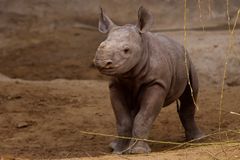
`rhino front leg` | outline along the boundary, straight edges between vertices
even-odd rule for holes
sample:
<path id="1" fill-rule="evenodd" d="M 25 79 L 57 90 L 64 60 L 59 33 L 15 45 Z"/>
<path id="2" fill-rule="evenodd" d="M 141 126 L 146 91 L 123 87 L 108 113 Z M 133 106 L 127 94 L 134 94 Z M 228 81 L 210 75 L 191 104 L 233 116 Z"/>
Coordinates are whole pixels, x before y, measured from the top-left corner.
<path id="1" fill-rule="evenodd" d="M 164 91 L 160 85 L 156 84 L 145 89 L 145 91 L 141 94 L 140 99 L 140 109 L 136 116 L 134 120 L 133 127 L 132 136 L 136 138 L 145 139 L 147 139 L 151 128 L 153 123 L 160 111 L 162 106 L 163 106 L 165 97 L 166 95 Z M 136 142 L 137 141 L 132 140 L 130 144 L 131 148 L 130 147 L 129 153 L 147 153 L 151 152 L 151 150 L 149 146 L 146 142 L 140 140 Z"/>
<path id="2" fill-rule="evenodd" d="M 113 83 L 109 85 L 110 93 L 110 97 L 112 105 L 113 110 L 115 115 L 117 128 L 118 136 L 131 137 L 132 135 L 132 121 L 130 113 L 130 109 L 129 104 L 127 100 L 127 93 L 124 88 L 124 87 L 118 84 Z M 126 139 L 121 139 L 119 138 L 110 143 L 110 147 L 113 149 L 113 153 L 121 154 L 124 150 L 128 147 L 130 140 Z"/>

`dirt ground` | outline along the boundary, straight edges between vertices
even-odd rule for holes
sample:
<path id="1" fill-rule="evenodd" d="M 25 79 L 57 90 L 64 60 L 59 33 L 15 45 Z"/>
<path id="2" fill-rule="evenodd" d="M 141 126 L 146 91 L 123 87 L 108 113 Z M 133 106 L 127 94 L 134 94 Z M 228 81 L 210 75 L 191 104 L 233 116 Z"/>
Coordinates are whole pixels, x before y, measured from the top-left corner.
<path id="1" fill-rule="evenodd" d="M 65 80 L 41 81 L 35 81 L 13 80 L 2 77 L 0 83 L 0 155 L 7 157 L 14 157 L 36 159 L 54 159 L 73 158 L 96 157 L 102 159 L 126 159 L 124 158 L 136 159 L 141 158 L 146 159 L 150 158 L 155 159 L 159 157 L 165 157 L 165 159 L 183 159 L 187 156 L 202 159 L 203 155 L 209 158 L 215 155 L 221 158 L 226 157 L 221 152 L 221 148 L 214 146 L 188 148 L 167 152 L 165 151 L 172 148 L 177 145 L 150 143 L 153 153 L 149 155 L 120 157 L 122 156 L 112 156 L 108 144 L 113 138 L 83 134 L 82 131 L 97 132 L 107 134 L 116 134 L 114 117 L 110 106 L 107 83 L 106 81 L 90 80 Z M 218 131 L 219 100 L 220 96 L 219 88 L 209 87 L 207 88 L 201 88 L 199 98 L 199 110 L 196 117 L 199 125 L 206 135 Z M 172 105 L 162 110 L 155 123 L 150 135 L 150 139 L 161 141 L 184 142 L 184 136 L 183 129 L 177 115 L 175 104 Z M 240 87 L 228 87 L 225 91 L 222 121 L 222 130 L 237 130 L 239 133 L 229 133 L 222 136 L 223 140 L 239 142 L 240 138 L 239 131 L 240 116 L 230 114 L 230 111 L 240 113 L 239 103 L 240 103 L 239 91 Z M 227 155 L 233 159 L 238 159 L 240 155 L 240 148 L 239 143 L 229 147 L 229 145 L 223 145 Z M 203 141 L 206 142 L 219 142 L 218 136 L 213 136 Z"/>

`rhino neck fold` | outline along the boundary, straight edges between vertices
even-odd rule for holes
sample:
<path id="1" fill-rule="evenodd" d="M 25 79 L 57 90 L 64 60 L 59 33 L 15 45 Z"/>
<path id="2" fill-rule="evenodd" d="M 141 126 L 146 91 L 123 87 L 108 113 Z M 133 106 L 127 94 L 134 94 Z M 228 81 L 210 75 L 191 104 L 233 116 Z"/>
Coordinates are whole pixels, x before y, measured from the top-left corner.
<path id="1" fill-rule="evenodd" d="M 122 78 L 135 79 L 137 78 L 138 79 L 145 77 L 148 72 L 149 68 L 149 44 L 148 44 L 149 42 L 146 34 L 143 33 L 141 36 L 142 38 L 142 51 L 141 56 L 137 64 L 129 71 L 121 75 Z"/>

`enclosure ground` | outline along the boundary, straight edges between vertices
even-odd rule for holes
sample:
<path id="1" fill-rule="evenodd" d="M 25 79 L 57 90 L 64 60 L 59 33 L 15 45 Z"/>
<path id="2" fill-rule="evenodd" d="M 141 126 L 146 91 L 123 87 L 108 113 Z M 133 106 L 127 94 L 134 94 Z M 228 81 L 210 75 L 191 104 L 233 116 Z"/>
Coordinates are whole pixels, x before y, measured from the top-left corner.
<path id="1" fill-rule="evenodd" d="M 165 152 L 175 145 L 150 143 L 153 154 L 141 156 L 129 156 L 125 157 L 111 155 L 108 145 L 114 138 L 82 134 L 81 131 L 89 131 L 108 134 L 116 134 L 115 127 L 115 122 L 112 110 L 110 106 L 108 91 L 108 86 L 106 81 L 89 80 L 78 80 L 74 81 L 66 80 L 40 81 L 34 81 L 13 80 L 2 77 L 0 83 L 0 155 L 7 157 L 13 157 L 35 159 L 42 159 L 87 158 L 97 157 L 101 159 L 109 159 L 113 158 L 124 159 L 158 159 L 158 156 L 167 159 L 171 159 L 171 156 L 181 159 L 192 156 L 196 159 L 200 159 L 214 155 L 224 158 L 226 156 L 219 146 L 195 147 L 194 148 L 188 147 L 184 149 Z M 200 89 L 199 102 L 200 109 L 197 113 L 196 118 L 200 128 L 207 134 L 218 131 L 218 124 L 220 89 L 215 87 L 206 87 Z M 184 133 L 177 114 L 175 104 L 173 104 L 163 109 L 155 122 L 149 138 L 161 141 L 184 142 Z M 230 111 L 240 112 L 239 106 L 240 102 L 239 93 L 240 87 L 228 87 L 225 91 L 222 120 L 222 130 L 235 130 L 239 129 L 240 116 L 230 114 Z M 224 147 L 228 156 L 235 157 L 240 155 L 240 149 L 239 145 L 229 147 L 226 144 Z M 223 140 L 232 140 L 239 142 L 240 135 L 230 133 L 222 136 Z M 219 136 L 214 136 L 204 140 L 204 142 L 215 142 L 219 141 Z"/>

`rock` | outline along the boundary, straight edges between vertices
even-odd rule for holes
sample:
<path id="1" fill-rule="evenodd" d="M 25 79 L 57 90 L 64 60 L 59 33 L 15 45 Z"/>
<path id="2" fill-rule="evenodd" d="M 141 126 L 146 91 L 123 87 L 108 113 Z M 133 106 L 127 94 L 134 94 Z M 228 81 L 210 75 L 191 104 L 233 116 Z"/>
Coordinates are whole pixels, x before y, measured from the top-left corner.
<path id="1" fill-rule="evenodd" d="M 30 126 L 32 124 L 25 122 L 19 122 L 16 127 L 20 129 L 21 128 L 25 128 Z"/>

